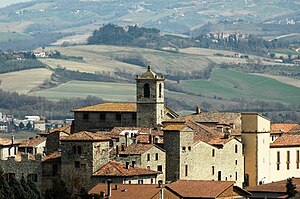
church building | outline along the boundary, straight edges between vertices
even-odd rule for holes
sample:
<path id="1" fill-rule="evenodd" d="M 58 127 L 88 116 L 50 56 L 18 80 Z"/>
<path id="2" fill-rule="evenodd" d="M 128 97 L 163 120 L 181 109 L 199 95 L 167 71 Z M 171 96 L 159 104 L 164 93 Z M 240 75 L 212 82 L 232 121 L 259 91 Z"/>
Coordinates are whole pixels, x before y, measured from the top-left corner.
<path id="1" fill-rule="evenodd" d="M 74 114 L 74 125 L 73 131 L 77 132 L 85 130 L 95 132 L 101 130 L 110 130 L 115 127 L 141 127 L 156 128 L 161 125 L 163 120 L 170 119 L 178 117 L 177 113 L 176 113 L 164 105 L 164 77 L 156 75 L 151 69 L 149 65 L 146 72 L 140 76 L 136 76 L 136 102 L 116 102 L 104 103 L 73 110 Z"/>

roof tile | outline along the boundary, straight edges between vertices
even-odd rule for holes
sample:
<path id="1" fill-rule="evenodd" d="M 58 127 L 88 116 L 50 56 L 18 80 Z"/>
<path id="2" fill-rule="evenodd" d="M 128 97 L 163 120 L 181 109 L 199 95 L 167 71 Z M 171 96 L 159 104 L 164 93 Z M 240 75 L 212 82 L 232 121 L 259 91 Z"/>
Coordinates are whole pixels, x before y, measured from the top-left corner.
<path id="1" fill-rule="evenodd" d="M 75 112 L 136 112 L 136 103 L 124 102 L 119 102 L 121 103 L 114 102 L 116 103 L 103 103 L 91 106 L 81 108 L 73 110 Z"/>

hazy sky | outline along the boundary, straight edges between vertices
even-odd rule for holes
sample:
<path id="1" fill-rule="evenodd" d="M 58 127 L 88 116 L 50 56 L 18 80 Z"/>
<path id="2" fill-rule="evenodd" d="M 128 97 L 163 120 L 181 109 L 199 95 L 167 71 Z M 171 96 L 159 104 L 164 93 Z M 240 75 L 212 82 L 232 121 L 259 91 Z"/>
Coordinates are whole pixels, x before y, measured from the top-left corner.
<path id="1" fill-rule="evenodd" d="M 0 0 L 0 7 L 4 7 L 8 5 L 16 3 L 25 2 L 32 1 L 30 0 Z"/>

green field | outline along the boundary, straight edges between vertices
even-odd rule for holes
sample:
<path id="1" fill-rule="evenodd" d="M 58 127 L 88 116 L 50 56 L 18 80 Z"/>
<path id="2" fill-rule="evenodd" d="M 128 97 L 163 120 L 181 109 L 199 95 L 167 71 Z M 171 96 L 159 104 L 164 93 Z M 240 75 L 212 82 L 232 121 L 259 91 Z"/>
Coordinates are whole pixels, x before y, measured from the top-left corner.
<path id="1" fill-rule="evenodd" d="M 14 32 L 0 32 L 0 42 L 13 41 L 27 40 L 31 40 L 34 38 L 31 36 L 26 34 Z"/>
<path id="2" fill-rule="evenodd" d="M 71 81 L 67 83 L 54 88 L 44 90 L 30 93 L 32 95 L 43 96 L 49 98 L 47 99 L 55 100 L 73 98 L 79 97 L 82 98 L 89 96 L 95 96 L 103 99 L 109 101 L 135 101 L 135 84 L 113 83 L 94 82 L 90 81 Z"/>
<path id="3" fill-rule="evenodd" d="M 244 98 L 247 100 L 257 100 L 262 101 L 264 100 L 269 101 L 286 103 L 295 104 L 299 104 L 300 98 L 300 88 L 285 84 L 273 79 L 239 72 L 237 72 L 225 69 L 216 69 L 211 77 L 208 81 L 204 80 L 192 80 L 182 81 L 184 88 L 188 91 L 205 96 L 215 97 L 213 96 L 221 97 L 224 99 L 240 98 Z"/>

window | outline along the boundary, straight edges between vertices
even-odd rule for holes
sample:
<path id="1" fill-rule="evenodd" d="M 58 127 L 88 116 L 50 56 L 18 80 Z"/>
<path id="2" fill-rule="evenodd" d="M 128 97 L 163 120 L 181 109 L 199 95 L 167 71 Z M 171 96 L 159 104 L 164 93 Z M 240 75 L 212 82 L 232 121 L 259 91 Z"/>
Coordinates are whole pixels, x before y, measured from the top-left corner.
<path id="1" fill-rule="evenodd" d="M 277 163 L 276 161 L 277 166 L 277 170 L 280 170 L 280 153 L 281 152 L 277 151 Z"/>
<path id="2" fill-rule="evenodd" d="M 185 176 L 188 176 L 188 165 L 185 165 Z"/>
<path id="3" fill-rule="evenodd" d="M 116 119 L 117 121 L 121 121 L 121 113 L 117 113 L 116 115 Z"/>
<path id="4" fill-rule="evenodd" d="M 238 172 L 235 172 L 235 179 L 237 182 L 238 178 Z"/>
<path id="5" fill-rule="evenodd" d="M 186 149 L 186 147 L 182 147 L 182 150 L 185 151 Z"/>
<path id="6" fill-rule="evenodd" d="M 57 164 L 53 164 L 52 167 L 52 176 L 57 176 L 58 174 L 58 165 Z"/>
<path id="7" fill-rule="evenodd" d="M 151 177 L 151 184 L 153 184 L 153 179 Z"/>
<path id="8" fill-rule="evenodd" d="M 143 180 L 138 180 L 138 184 L 143 184 Z"/>
<path id="9" fill-rule="evenodd" d="M 150 154 L 147 154 L 147 161 L 150 161 Z"/>
<path id="10" fill-rule="evenodd" d="M 80 154 L 81 154 L 82 150 L 81 146 L 78 146 L 77 149 L 77 153 Z"/>
<path id="11" fill-rule="evenodd" d="M 148 83 L 144 84 L 144 97 L 148 97 L 146 98 L 150 97 L 150 87 Z"/>
<path id="12" fill-rule="evenodd" d="M 218 181 L 221 181 L 221 171 L 218 171 Z"/>
<path id="13" fill-rule="evenodd" d="M 157 171 L 163 172 L 162 171 L 162 165 L 158 165 L 157 167 Z"/>
<path id="14" fill-rule="evenodd" d="M 132 120 L 136 120 L 136 113 L 132 113 Z"/>
<path id="15" fill-rule="evenodd" d="M 160 82 L 159 87 L 159 98 L 163 97 L 162 96 L 162 84 Z"/>
<path id="16" fill-rule="evenodd" d="M 215 157 L 215 149 L 212 149 L 212 157 Z"/>
<path id="17" fill-rule="evenodd" d="M 146 166 L 148 167 L 146 168 L 150 170 L 150 166 Z"/>
<path id="18" fill-rule="evenodd" d="M 238 153 L 238 145 L 235 145 L 235 153 Z"/>
<path id="19" fill-rule="evenodd" d="M 76 154 L 76 146 L 74 146 L 72 147 L 73 153 L 74 154 Z"/>
<path id="20" fill-rule="evenodd" d="M 8 182 L 13 178 L 15 178 L 15 173 L 7 173 L 6 172 L 5 177 Z"/>
<path id="21" fill-rule="evenodd" d="M 83 120 L 89 120 L 89 114 L 88 113 L 84 113 L 83 116 Z"/>
<path id="22" fill-rule="evenodd" d="M 75 161 L 74 165 L 76 169 L 77 168 L 80 168 L 80 162 L 79 161 Z"/>
<path id="23" fill-rule="evenodd" d="M 106 119 L 106 114 L 104 113 L 100 113 L 100 119 L 101 121 L 105 121 Z"/>
<path id="24" fill-rule="evenodd" d="M 188 150 L 191 151 L 191 146 L 190 147 L 189 145 Z"/>
<path id="25" fill-rule="evenodd" d="M 216 174 L 215 173 L 215 170 L 213 165 L 212 167 L 212 175 Z"/>
<path id="26" fill-rule="evenodd" d="M 238 161 L 236 159 L 235 161 L 235 165 L 237 165 Z"/>
<path id="27" fill-rule="evenodd" d="M 290 151 L 287 151 L 287 161 L 286 162 L 287 166 L 287 170 L 289 170 L 290 166 L 289 167 L 290 163 Z"/>
<path id="28" fill-rule="evenodd" d="M 27 179 L 33 181 L 33 182 L 37 182 L 38 180 L 37 174 L 28 174 Z"/>
<path id="29" fill-rule="evenodd" d="M 155 160 L 157 161 L 159 157 L 159 154 L 157 152 L 155 155 Z"/>
<path id="30" fill-rule="evenodd" d="M 299 169 L 299 158 L 300 160 L 299 154 L 299 150 L 297 150 L 296 153 L 296 168 Z"/>

